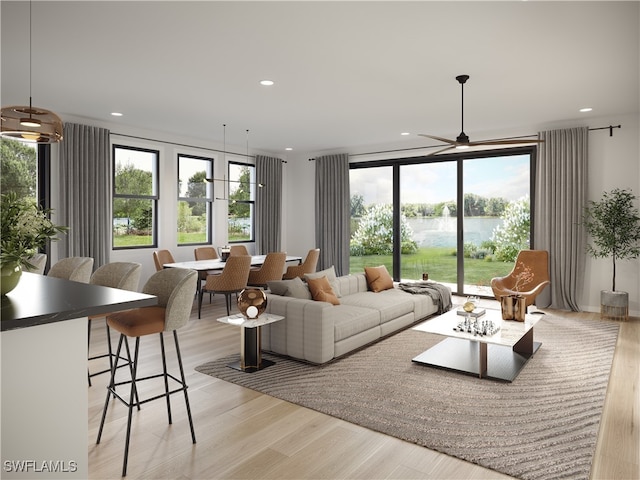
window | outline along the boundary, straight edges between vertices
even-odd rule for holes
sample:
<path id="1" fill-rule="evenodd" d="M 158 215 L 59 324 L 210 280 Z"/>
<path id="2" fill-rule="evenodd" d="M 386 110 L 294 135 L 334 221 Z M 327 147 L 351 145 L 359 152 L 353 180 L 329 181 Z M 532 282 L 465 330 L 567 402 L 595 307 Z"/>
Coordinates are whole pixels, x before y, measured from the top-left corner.
<path id="1" fill-rule="evenodd" d="M 530 248 L 532 224 L 530 210 L 535 148 L 522 148 L 488 153 L 463 154 L 357 163 L 350 165 L 351 213 L 350 272 L 361 272 L 363 267 L 385 264 L 396 280 L 420 280 L 425 272 L 430 279 L 448 285 L 459 294 L 491 295 L 490 283 L 491 277 L 504 276 L 511 270 L 515 256 L 520 249 Z"/>
<path id="2" fill-rule="evenodd" d="M 28 143 L 3 137 L 1 143 L 0 189 L 1 193 L 15 192 L 18 197 L 23 198 L 32 198 L 35 202 L 38 197 L 38 189 L 37 180 L 38 176 L 37 145 L 34 143 Z"/>
<path id="3" fill-rule="evenodd" d="M 241 163 L 229 162 L 228 167 L 229 175 L 228 186 L 229 192 L 228 199 L 229 203 L 228 212 L 228 238 L 230 243 L 254 241 L 254 215 L 255 193 L 256 184 L 255 181 L 255 166 Z"/>
<path id="4" fill-rule="evenodd" d="M 207 182 L 205 178 L 211 178 L 213 169 L 213 159 L 179 154 L 178 159 L 178 200 L 177 223 L 177 236 L 179 245 L 198 244 L 210 243 L 211 235 L 212 183 Z"/>
<path id="5" fill-rule="evenodd" d="M 156 247 L 159 151 L 123 146 L 114 145 L 113 150 L 114 173 L 113 214 L 113 248 L 131 248 Z"/>

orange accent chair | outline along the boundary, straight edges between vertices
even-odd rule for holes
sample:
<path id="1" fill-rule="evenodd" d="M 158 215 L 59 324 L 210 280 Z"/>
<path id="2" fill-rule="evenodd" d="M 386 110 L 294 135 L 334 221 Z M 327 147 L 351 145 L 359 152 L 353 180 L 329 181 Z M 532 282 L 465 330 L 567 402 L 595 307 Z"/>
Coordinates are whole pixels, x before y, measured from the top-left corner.
<path id="1" fill-rule="evenodd" d="M 548 260 L 548 252 L 545 250 L 521 250 L 518 255 L 512 270 L 506 277 L 496 277 L 491 280 L 491 285 L 494 295 L 499 302 L 502 296 L 515 295 L 519 295 L 525 297 L 526 301 L 526 306 L 532 305 L 537 297 L 545 287 L 550 284 Z"/>

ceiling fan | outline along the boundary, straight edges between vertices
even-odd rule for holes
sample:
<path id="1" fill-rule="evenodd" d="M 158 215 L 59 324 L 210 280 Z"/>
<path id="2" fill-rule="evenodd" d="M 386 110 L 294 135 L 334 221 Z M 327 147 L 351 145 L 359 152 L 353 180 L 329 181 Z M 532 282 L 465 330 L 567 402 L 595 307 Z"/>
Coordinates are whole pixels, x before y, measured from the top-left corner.
<path id="1" fill-rule="evenodd" d="M 434 155 L 454 148 L 463 149 L 475 146 L 511 145 L 538 143 L 543 142 L 543 140 L 533 139 L 528 140 L 522 139 L 500 139 L 471 142 L 464 131 L 464 85 L 469 78 L 469 75 L 459 75 L 455 78 L 461 86 L 461 132 L 455 140 L 447 139 L 442 137 L 424 134 L 417 135 L 440 141 L 449 145 L 445 148 L 431 153 L 428 155 Z"/>

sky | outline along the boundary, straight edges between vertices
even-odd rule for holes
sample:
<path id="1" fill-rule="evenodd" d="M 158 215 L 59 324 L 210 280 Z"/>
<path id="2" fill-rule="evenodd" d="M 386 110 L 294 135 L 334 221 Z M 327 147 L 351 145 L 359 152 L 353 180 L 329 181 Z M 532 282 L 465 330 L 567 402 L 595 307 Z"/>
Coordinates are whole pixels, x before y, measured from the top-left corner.
<path id="1" fill-rule="evenodd" d="M 511 156 L 465 160 L 463 185 L 466 193 L 472 193 L 486 198 L 501 197 L 509 201 L 516 200 L 529 193 L 530 171 L 528 155 Z M 440 162 L 428 164 L 411 165 L 401 167 L 401 203 L 424 203 L 431 204 L 456 199 L 456 162 Z M 363 195 L 365 205 L 376 203 L 391 203 L 392 187 L 392 166 L 350 170 L 351 196 L 358 194 Z"/>

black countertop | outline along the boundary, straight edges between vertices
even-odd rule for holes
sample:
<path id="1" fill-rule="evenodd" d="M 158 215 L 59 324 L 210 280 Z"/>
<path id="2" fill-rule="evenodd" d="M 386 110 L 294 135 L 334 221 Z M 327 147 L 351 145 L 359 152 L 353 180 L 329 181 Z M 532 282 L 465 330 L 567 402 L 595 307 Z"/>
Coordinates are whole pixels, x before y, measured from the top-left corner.
<path id="1" fill-rule="evenodd" d="M 157 297 L 130 291 L 75 282 L 31 273 L 23 272 L 18 286 L 6 295 L 1 297 L 1 331 L 24 328 L 82 317 L 153 305 L 157 305 Z"/>

